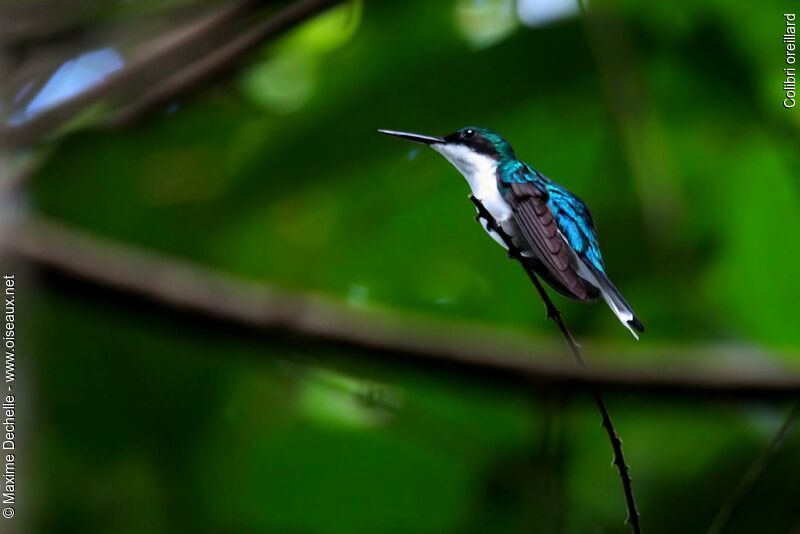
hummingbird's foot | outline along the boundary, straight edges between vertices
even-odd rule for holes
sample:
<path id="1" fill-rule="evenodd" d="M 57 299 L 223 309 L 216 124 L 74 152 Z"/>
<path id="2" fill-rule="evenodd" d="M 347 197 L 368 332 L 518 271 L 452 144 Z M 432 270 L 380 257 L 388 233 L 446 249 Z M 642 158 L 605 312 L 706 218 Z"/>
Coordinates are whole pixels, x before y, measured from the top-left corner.
<path id="1" fill-rule="evenodd" d="M 523 262 L 523 257 L 520 251 L 515 245 L 509 234 L 505 230 L 495 219 L 478 198 L 471 194 L 469 198 L 476 207 L 477 211 L 475 218 L 476 222 L 485 221 L 486 230 L 494 233 L 499 236 L 506 246 L 508 258 Z"/>

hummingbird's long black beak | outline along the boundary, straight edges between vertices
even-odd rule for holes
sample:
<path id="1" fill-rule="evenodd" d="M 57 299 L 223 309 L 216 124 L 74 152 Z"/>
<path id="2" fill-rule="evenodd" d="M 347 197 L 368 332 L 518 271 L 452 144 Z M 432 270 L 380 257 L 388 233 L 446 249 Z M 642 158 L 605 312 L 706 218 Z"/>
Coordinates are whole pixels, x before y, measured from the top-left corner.
<path id="1" fill-rule="evenodd" d="M 377 130 L 384 134 L 401 138 L 410 141 L 428 145 L 446 142 L 443 138 L 423 135 L 412 133 L 388 130 L 382 129 Z"/>

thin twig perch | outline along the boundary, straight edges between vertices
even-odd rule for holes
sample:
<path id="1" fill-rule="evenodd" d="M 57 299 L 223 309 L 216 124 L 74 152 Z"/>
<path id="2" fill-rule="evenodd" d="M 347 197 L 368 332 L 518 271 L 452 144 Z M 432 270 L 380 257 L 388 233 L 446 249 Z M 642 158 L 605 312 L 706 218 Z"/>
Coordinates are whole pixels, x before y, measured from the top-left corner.
<path id="1" fill-rule="evenodd" d="M 470 196 L 478 211 L 477 220 L 482 219 L 486 222 L 487 228 L 493 230 L 505 242 L 509 257 L 516 260 L 521 264 L 536 288 L 545 306 L 548 318 L 556 324 L 576 361 L 581 368 L 587 367 L 579 348 L 563 319 L 560 312 L 549 297 L 536 274 L 524 259 L 520 251 L 514 244 L 511 238 L 476 197 Z M 606 431 L 613 450 L 614 459 L 623 487 L 628 515 L 627 522 L 635 534 L 641 533 L 640 518 L 635 499 L 632 483 L 624 457 L 621 439 L 616 431 L 599 387 L 592 386 L 591 391 L 601 415 L 602 425 Z"/>

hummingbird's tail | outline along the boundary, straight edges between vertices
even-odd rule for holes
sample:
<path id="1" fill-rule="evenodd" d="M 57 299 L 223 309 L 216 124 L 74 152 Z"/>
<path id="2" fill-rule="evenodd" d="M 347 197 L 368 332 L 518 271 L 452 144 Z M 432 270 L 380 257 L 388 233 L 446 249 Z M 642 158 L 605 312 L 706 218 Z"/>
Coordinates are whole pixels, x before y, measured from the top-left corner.
<path id="1" fill-rule="evenodd" d="M 605 274 L 594 267 L 587 262 L 581 262 L 585 264 L 593 276 L 602 297 L 620 321 L 631 333 L 638 341 L 639 337 L 637 333 L 644 333 L 644 325 L 636 316 L 633 310 L 618 290 L 608 278 Z"/>

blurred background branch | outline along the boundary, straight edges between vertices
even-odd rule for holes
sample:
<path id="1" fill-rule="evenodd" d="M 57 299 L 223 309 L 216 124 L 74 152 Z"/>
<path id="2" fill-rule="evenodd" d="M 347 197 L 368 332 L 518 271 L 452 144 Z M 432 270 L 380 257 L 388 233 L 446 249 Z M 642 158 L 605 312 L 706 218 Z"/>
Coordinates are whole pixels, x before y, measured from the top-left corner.
<path id="1" fill-rule="evenodd" d="M 189 91 L 197 89 L 199 85 L 223 74 L 228 69 L 234 68 L 237 61 L 260 45 L 344 0 L 305 0 L 293 3 L 266 19 L 253 25 L 242 34 L 236 36 L 207 55 L 167 78 L 154 87 L 146 91 L 139 100 L 114 113 L 105 123 L 109 126 L 120 126 L 135 120 L 150 111 Z"/>
<path id="2" fill-rule="evenodd" d="M 337 300 L 289 293 L 262 283 L 247 282 L 163 256 L 147 253 L 127 245 L 114 244 L 55 222 L 36 217 L 6 225 L 0 240 L 1 251 L 83 282 L 142 298 L 153 303 L 259 331 L 277 331 L 367 350 L 366 356 L 371 359 L 379 356 L 392 363 L 456 373 L 481 380 L 526 388 L 534 386 L 560 390 L 590 389 L 596 386 L 609 391 L 661 396 L 718 397 L 749 399 L 781 399 L 800 396 L 800 375 L 784 369 L 767 372 L 749 368 L 740 370 L 728 363 L 723 366 L 675 369 L 643 369 L 577 368 L 559 363 L 553 349 L 531 350 L 532 346 L 540 345 L 499 333 L 451 322 L 438 322 L 430 318 L 420 319 L 377 310 L 361 311 Z M 696 352 L 696 357 L 681 355 L 681 361 L 708 361 L 701 350 L 673 347 L 664 353 Z M 648 349 L 644 345 L 636 351 L 644 360 L 660 360 L 646 354 Z"/>
<path id="3" fill-rule="evenodd" d="M 88 107 L 101 101 L 123 103 L 122 108 L 106 120 L 108 125 L 122 125 L 149 110 L 197 87 L 211 78 L 219 76 L 243 56 L 270 39 L 337 4 L 343 0 L 303 0 L 291 3 L 276 12 L 270 9 L 276 2 L 268 0 L 241 0 L 228 4 L 224 4 L 215 11 L 184 24 L 152 39 L 142 51 L 124 66 L 99 83 L 19 124 L 0 126 L 0 147 L 19 148 L 36 144 Z M 6 90 L 19 90 L 19 84 L 10 83 L 5 86 Z M 23 81 L 31 73 L 25 72 L 20 75 Z"/>
<path id="4" fill-rule="evenodd" d="M 762 475 L 768 464 L 777 454 L 789 436 L 796 424 L 797 417 L 800 413 L 800 402 L 794 401 L 781 424 L 767 445 L 745 471 L 740 481 L 736 484 L 728 497 L 723 503 L 706 534 L 719 534 L 729 527 L 730 522 L 740 504 L 757 481 Z"/>

